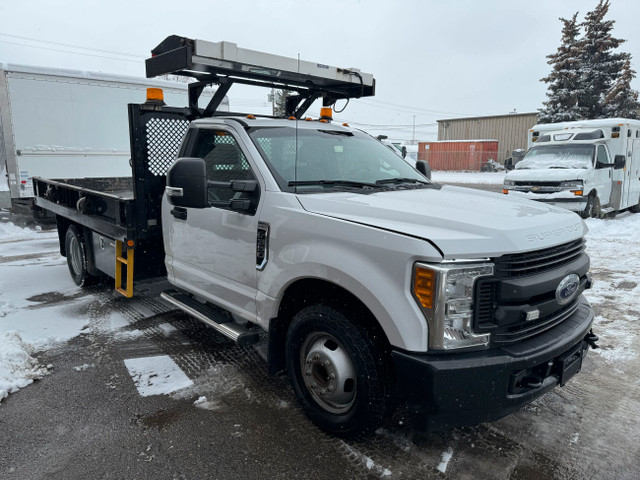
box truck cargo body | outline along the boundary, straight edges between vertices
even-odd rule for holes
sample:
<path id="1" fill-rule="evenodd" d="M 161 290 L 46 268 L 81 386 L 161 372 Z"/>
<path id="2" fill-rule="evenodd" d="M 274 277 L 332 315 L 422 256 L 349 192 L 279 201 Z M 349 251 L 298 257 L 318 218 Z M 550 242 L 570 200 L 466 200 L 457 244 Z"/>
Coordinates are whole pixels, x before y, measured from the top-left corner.
<path id="1" fill-rule="evenodd" d="M 60 178 L 77 178 L 127 176 L 131 174 L 127 103 L 144 101 L 146 87 L 159 87 L 163 89 L 166 102 L 174 104 L 187 104 L 187 85 L 182 83 L 71 70 L 0 64 L 0 175 L 0 207 L 11 208 L 15 211 L 27 211 L 31 208 L 33 196 L 32 176 L 44 176 Z M 211 91 L 206 96 L 211 97 Z"/>

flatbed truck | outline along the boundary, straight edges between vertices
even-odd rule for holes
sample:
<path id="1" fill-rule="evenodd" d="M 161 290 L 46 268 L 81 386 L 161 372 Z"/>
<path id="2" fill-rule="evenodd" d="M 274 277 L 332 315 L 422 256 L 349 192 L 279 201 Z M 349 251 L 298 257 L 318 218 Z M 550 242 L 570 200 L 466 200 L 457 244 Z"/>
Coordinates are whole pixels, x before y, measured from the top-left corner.
<path id="1" fill-rule="evenodd" d="M 287 372 L 302 408 L 317 426 L 341 437 L 371 432 L 388 420 L 399 398 L 408 404 L 416 430 L 434 430 L 498 419 L 567 381 L 580 370 L 589 345 L 595 346 L 596 337 L 591 331 L 594 313 L 582 294 L 591 284 L 582 219 L 568 210 L 480 191 L 439 185 L 426 178 L 424 165 L 412 166 L 369 134 L 332 121 L 329 109 L 336 101 L 374 95 L 374 76 L 352 68 L 339 68 L 242 49 L 227 42 L 215 43 L 171 36 L 156 47 L 147 61 L 147 75 L 176 74 L 192 76 L 188 107 L 167 107 L 156 97 L 141 105 L 129 104 L 132 178 L 74 181 L 34 178 L 36 205 L 56 215 L 61 255 L 66 255 L 73 280 L 82 286 L 104 273 L 114 278 L 115 289 L 127 297 L 135 295 L 134 282 L 146 275 L 165 274 L 172 287 L 161 297 L 241 345 L 250 345 L 267 336 L 269 373 Z M 217 104 L 235 82 L 292 90 L 284 119 L 217 111 Z M 219 87 L 206 108 L 198 105 L 198 92 L 209 83 Z M 322 118 L 312 120 L 304 115 L 315 99 L 323 99 Z"/>

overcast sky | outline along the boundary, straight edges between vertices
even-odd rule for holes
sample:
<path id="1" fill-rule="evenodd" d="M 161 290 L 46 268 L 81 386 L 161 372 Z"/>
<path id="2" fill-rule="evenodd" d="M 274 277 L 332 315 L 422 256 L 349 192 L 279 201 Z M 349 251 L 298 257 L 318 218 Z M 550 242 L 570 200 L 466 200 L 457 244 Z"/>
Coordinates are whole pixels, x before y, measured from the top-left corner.
<path id="1" fill-rule="evenodd" d="M 291 0 L 128 1 L 56 0 L 0 0 L 0 62 L 56 67 L 144 76 L 144 57 L 170 33 L 212 41 L 230 41 L 247 48 L 342 67 L 355 67 L 376 77 L 376 96 L 353 101 L 338 118 L 376 134 L 388 133 L 391 138 L 410 141 L 415 133 L 415 140 L 436 140 L 436 119 L 536 111 L 545 99 L 546 85 L 538 80 L 550 72 L 545 56 L 558 48 L 562 26 L 557 17 L 569 17 L 578 10 L 580 21 L 598 0 L 543 0 L 533 1 L 507 0 L 395 0 L 323 0 L 319 1 Z M 613 35 L 627 40 L 620 49 L 632 54 L 632 68 L 638 71 L 640 58 L 639 0 L 613 0 L 607 19 L 615 20 Z M 243 88 L 230 90 L 229 96 L 232 110 L 267 114 L 267 91 Z M 632 87 L 640 90 L 640 81 L 635 79 Z M 309 113 L 318 115 L 319 103 Z"/>

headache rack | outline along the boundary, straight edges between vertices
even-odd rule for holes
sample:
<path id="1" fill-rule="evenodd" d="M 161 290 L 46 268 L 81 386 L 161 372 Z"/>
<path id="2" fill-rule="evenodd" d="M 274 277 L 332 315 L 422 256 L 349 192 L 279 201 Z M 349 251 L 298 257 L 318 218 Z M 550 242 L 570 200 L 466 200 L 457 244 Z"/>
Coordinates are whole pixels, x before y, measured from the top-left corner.
<path id="1" fill-rule="evenodd" d="M 294 92 L 286 101 L 286 116 L 301 117 L 315 100 L 322 98 L 324 106 L 331 106 L 338 100 L 371 96 L 375 95 L 375 80 L 371 74 L 364 73 L 354 68 L 339 68 L 317 63 L 240 48 L 233 42 L 210 42 L 171 35 L 152 50 L 152 57 L 146 60 L 146 77 L 169 74 L 192 77 L 196 80 L 189 84 L 189 111 L 192 118 L 213 116 L 233 83 L 259 86 Z M 198 108 L 198 99 L 207 85 L 218 85 L 216 92 L 204 111 Z"/>

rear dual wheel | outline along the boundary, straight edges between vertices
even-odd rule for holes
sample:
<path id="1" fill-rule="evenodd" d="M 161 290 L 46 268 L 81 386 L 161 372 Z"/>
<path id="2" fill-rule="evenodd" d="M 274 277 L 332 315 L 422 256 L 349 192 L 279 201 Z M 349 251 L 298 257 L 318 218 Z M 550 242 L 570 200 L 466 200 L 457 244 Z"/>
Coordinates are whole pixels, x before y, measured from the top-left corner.
<path id="1" fill-rule="evenodd" d="M 65 238 L 65 248 L 68 266 L 70 274 L 75 284 L 82 287 L 92 284 L 96 278 L 90 275 L 87 269 L 87 251 L 83 236 L 75 225 L 71 225 L 67 230 Z"/>

